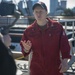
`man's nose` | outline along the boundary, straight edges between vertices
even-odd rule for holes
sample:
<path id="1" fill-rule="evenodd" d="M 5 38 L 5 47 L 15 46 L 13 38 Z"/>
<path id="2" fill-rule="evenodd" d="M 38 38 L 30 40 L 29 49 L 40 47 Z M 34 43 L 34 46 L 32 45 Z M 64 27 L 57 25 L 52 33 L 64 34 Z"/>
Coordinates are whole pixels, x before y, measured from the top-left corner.
<path id="1" fill-rule="evenodd" d="M 39 16 L 42 14 L 39 12 L 36 14 Z"/>

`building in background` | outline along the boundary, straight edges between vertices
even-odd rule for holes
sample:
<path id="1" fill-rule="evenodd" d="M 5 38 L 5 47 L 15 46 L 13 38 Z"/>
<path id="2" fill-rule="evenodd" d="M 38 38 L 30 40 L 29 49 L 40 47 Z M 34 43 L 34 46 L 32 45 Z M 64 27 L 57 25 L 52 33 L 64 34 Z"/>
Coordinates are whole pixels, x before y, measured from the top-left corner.
<path id="1" fill-rule="evenodd" d="M 65 4 L 67 4 L 67 0 L 60 0 L 60 4 L 63 9 L 66 9 L 67 5 Z"/>
<path id="2" fill-rule="evenodd" d="M 52 15 L 53 16 L 55 12 L 59 5 L 58 0 L 50 0 L 50 15 Z"/>
<path id="3" fill-rule="evenodd" d="M 33 5 L 40 0 L 31 0 Z"/>
<path id="4" fill-rule="evenodd" d="M 28 10 L 29 8 L 30 15 L 33 15 L 33 12 L 32 7 L 35 3 L 39 1 L 40 0 L 27 0 Z"/>
<path id="5" fill-rule="evenodd" d="M 60 2 L 58 2 L 58 7 L 57 7 L 55 12 L 54 15 L 57 16 L 64 15 L 64 10 L 65 10 L 67 6 L 66 3 L 67 5 L 67 0 L 60 0 Z"/>
<path id="6" fill-rule="evenodd" d="M 73 13 L 75 13 L 75 7 L 72 8 Z"/>
<path id="7" fill-rule="evenodd" d="M 18 4 L 18 8 L 24 16 L 29 15 L 27 16 L 32 16 L 33 14 L 32 6 L 37 2 L 39 1 L 37 0 L 20 0 Z"/>
<path id="8" fill-rule="evenodd" d="M 26 12 L 27 7 L 27 3 L 26 0 L 20 0 L 18 3 L 18 10 L 20 11 L 22 15 L 26 16 L 27 14 L 27 10 Z"/>

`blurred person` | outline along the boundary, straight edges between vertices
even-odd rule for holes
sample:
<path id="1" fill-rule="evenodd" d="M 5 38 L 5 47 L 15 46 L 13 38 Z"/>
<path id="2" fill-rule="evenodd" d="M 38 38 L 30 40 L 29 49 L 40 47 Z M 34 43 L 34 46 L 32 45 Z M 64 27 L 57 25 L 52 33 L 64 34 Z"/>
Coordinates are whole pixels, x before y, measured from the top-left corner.
<path id="1" fill-rule="evenodd" d="M 9 34 L 9 27 L 7 28 L 8 27 L 3 27 L 1 31 L 1 33 L 3 36 L 3 41 L 5 45 L 9 48 L 9 47 L 11 44 L 11 38 Z"/>
<path id="2" fill-rule="evenodd" d="M 71 57 L 70 52 L 70 46 L 68 40 L 68 39 L 64 30 L 61 24 L 55 21 L 54 21 L 47 17 L 47 8 L 45 4 L 46 3 L 40 2 L 38 2 L 34 4 L 32 8 L 33 12 L 33 14 L 36 20 L 28 27 L 26 28 L 24 32 L 21 40 L 20 43 L 22 50 L 23 55 L 26 56 L 30 54 L 31 51 L 32 53 L 32 57 L 30 65 L 30 75 L 63 75 L 64 72 L 67 71 L 68 67 L 68 62 L 67 64 L 68 59 L 72 58 Z M 60 56 L 61 53 L 61 58 Z"/>
<path id="3" fill-rule="evenodd" d="M 3 36 L 0 32 L 0 74 L 3 75 L 16 75 L 17 68 L 16 65 L 15 61 L 12 55 L 11 51 L 9 47 L 11 43 L 10 39 L 11 39 L 9 35 L 9 33 L 3 34 Z"/>
<path id="4" fill-rule="evenodd" d="M 11 47 L 11 38 L 8 32 L 7 34 L 3 35 L 4 44 L 9 48 L 10 45 Z"/>

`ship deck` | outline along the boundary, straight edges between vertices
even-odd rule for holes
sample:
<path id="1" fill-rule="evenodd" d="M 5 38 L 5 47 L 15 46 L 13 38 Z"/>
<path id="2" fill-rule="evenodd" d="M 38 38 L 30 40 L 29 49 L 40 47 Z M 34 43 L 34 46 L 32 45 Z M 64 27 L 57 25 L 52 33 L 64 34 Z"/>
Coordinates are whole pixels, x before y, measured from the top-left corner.
<path id="1" fill-rule="evenodd" d="M 18 68 L 17 71 L 16 75 L 29 75 L 28 72 L 28 68 L 25 68 L 24 70 L 24 66 L 26 65 L 28 67 L 28 61 L 19 60 L 15 60 Z M 64 75 L 75 75 L 75 71 L 73 73 L 73 69 L 72 71 L 70 67 L 69 71 L 68 69 L 67 72 L 64 73 Z M 75 63 L 74 61 L 73 68 L 75 70 Z"/>
<path id="2" fill-rule="evenodd" d="M 27 60 L 19 60 L 15 59 L 15 60 L 17 67 L 17 71 L 16 75 L 29 75 L 28 71 L 29 73 L 28 68 L 29 61 Z M 75 48 L 73 48 L 74 56 L 73 54 L 73 59 L 71 61 L 73 62 L 70 62 L 71 66 L 69 68 L 64 74 L 65 75 L 75 75 Z"/>

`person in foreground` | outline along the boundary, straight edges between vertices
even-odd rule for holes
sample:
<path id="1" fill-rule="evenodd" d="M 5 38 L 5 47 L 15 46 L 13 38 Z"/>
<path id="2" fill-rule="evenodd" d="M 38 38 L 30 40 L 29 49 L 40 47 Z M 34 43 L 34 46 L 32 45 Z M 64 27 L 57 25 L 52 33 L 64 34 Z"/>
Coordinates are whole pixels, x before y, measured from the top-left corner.
<path id="1" fill-rule="evenodd" d="M 27 28 L 25 30 L 21 40 L 20 43 L 22 50 L 23 55 L 26 56 L 31 52 L 32 52 L 32 57 L 30 65 L 30 75 L 63 75 L 64 72 L 68 69 L 68 65 L 67 60 L 71 58 L 70 53 L 70 48 L 69 44 L 68 39 L 64 30 L 61 24 L 55 21 L 54 21 L 47 17 L 47 9 L 46 5 L 42 2 L 38 2 L 34 4 L 32 8 L 33 9 L 33 13 L 36 20 Z M 61 53 L 61 57 L 60 55 Z"/>
<path id="2" fill-rule="evenodd" d="M 3 34 L 3 36 L 1 32 L 0 35 L 0 75 L 16 75 L 16 73 L 17 69 L 16 64 L 13 57 L 10 49 L 9 48 L 9 47 L 11 43 L 11 39 L 8 33 L 7 34 Z"/>

